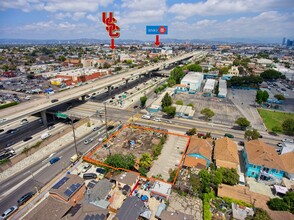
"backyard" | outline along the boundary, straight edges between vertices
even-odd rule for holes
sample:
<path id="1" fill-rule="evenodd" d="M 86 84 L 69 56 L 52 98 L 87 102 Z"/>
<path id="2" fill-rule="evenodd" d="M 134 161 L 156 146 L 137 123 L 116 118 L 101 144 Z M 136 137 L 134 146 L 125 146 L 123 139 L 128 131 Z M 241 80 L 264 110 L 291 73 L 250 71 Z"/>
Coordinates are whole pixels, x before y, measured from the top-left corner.
<path id="1" fill-rule="evenodd" d="M 293 119 L 294 121 L 294 114 L 281 112 L 266 110 L 262 109 L 258 109 L 258 111 L 264 122 L 268 130 L 268 131 L 272 131 L 272 128 L 278 126 L 278 127 L 282 127 L 282 123 L 287 119 Z"/>

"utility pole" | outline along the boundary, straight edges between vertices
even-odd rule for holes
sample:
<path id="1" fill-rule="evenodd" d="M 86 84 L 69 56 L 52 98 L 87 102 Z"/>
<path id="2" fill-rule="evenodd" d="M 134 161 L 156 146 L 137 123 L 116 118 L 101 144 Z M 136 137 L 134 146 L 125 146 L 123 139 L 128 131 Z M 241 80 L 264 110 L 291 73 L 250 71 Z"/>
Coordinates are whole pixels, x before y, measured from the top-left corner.
<path id="1" fill-rule="evenodd" d="M 107 139 L 108 141 L 109 137 L 107 129 L 108 125 L 107 127 L 107 111 L 106 102 L 104 102 L 105 112 L 104 117 L 105 115 L 105 124 L 106 134 Z M 108 143 L 106 143 L 109 150 L 109 155 L 111 155 L 110 146 L 108 146 Z"/>
<path id="2" fill-rule="evenodd" d="M 80 155 L 78 153 L 76 139 L 75 130 L 72 118 L 70 118 L 73 132 L 74 141 L 74 145 L 77 157 L 78 156 L 79 158 Z"/>

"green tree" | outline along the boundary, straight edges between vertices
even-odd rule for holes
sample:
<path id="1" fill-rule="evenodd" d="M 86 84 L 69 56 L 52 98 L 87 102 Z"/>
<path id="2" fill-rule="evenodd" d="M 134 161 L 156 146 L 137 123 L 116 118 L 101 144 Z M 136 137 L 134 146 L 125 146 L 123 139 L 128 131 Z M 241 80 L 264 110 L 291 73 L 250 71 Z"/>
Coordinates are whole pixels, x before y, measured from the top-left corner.
<path id="1" fill-rule="evenodd" d="M 103 69 L 107 69 L 111 67 L 112 66 L 108 63 L 106 61 L 103 65 Z"/>
<path id="2" fill-rule="evenodd" d="M 146 101 L 147 101 L 147 97 L 145 96 L 144 96 L 140 97 L 140 99 L 141 107 L 145 107 Z"/>
<path id="3" fill-rule="evenodd" d="M 202 67 L 198 64 L 190 64 L 192 65 L 188 65 L 187 68 L 189 71 L 198 72 L 202 72 Z"/>
<path id="4" fill-rule="evenodd" d="M 163 110 L 164 108 L 172 105 L 172 100 L 171 96 L 167 93 L 166 93 L 161 102 L 163 104 L 161 105 L 162 107 Z"/>
<path id="5" fill-rule="evenodd" d="M 66 60 L 65 56 L 62 55 L 58 57 L 58 60 L 62 62 L 64 62 Z"/>
<path id="6" fill-rule="evenodd" d="M 287 119 L 282 123 L 283 133 L 289 135 L 294 135 L 294 119 L 288 118 L 290 119 Z"/>
<path id="7" fill-rule="evenodd" d="M 192 128 L 190 129 L 185 133 L 189 136 L 192 136 L 196 134 L 197 133 L 197 129 L 196 128 Z"/>
<path id="8" fill-rule="evenodd" d="M 239 118 L 234 122 L 241 127 L 241 129 L 245 130 L 249 125 L 250 127 L 250 123 L 245 117 L 241 117 Z"/>
<path id="9" fill-rule="evenodd" d="M 233 169 L 226 168 L 220 167 L 222 168 L 217 169 L 222 175 L 222 183 L 230 185 L 234 185 L 238 184 L 239 180 L 239 176 L 237 172 L 237 170 L 232 168 Z"/>
<path id="10" fill-rule="evenodd" d="M 215 114 L 212 110 L 208 108 L 205 108 L 201 110 L 201 114 L 205 116 L 206 120 L 210 120 Z"/>
<path id="11" fill-rule="evenodd" d="M 276 94 L 274 97 L 279 100 L 285 100 L 285 97 L 281 94 Z"/>
<path id="12" fill-rule="evenodd" d="M 169 172 L 170 178 L 169 176 L 168 182 L 173 182 L 176 176 L 177 170 L 178 169 L 173 169 L 172 171 L 170 168 Z"/>
<path id="13" fill-rule="evenodd" d="M 221 171 L 222 170 L 217 169 L 214 173 L 213 175 L 212 173 L 213 177 L 213 184 L 215 185 L 216 189 L 220 183 L 221 184 L 223 181 L 223 175 Z"/>
<path id="14" fill-rule="evenodd" d="M 262 100 L 263 102 L 267 102 L 267 101 L 269 97 L 269 95 L 267 91 L 265 89 L 262 94 Z"/>
<path id="15" fill-rule="evenodd" d="M 181 67 L 177 67 L 175 68 L 171 71 L 171 73 L 169 79 L 169 80 L 173 80 L 177 83 L 175 84 L 180 84 L 182 79 L 185 75 L 185 73 Z"/>
<path id="16" fill-rule="evenodd" d="M 267 203 L 267 204 L 271 210 L 284 211 L 288 211 L 288 209 L 287 205 L 282 199 L 278 198 L 272 198 L 274 199 L 270 199 Z"/>
<path id="17" fill-rule="evenodd" d="M 229 68 L 230 67 L 225 66 L 219 69 L 219 74 L 221 75 L 228 74 Z"/>
<path id="18" fill-rule="evenodd" d="M 251 130 L 246 130 L 244 136 L 245 139 L 250 140 L 255 140 L 259 138 L 260 137 L 260 133 L 255 129 Z"/>
<path id="19" fill-rule="evenodd" d="M 181 100 L 177 100 L 176 103 L 178 105 L 183 105 L 183 101 Z"/>
<path id="20" fill-rule="evenodd" d="M 261 104 L 263 99 L 263 92 L 261 90 L 257 90 L 256 97 L 256 102 L 259 104 Z"/>
<path id="21" fill-rule="evenodd" d="M 276 134 L 277 133 L 278 133 L 282 132 L 282 128 L 279 126 L 275 126 L 273 127 L 272 128 L 272 132 Z"/>
<path id="22" fill-rule="evenodd" d="M 207 193 L 211 191 L 210 187 L 211 183 L 211 175 L 206 169 L 202 169 L 199 173 L 199 174 L 201 185 L 200 189 L 202 193 Z"/>
<path id="23" fill-rule="evenodd" d="M 140 166 L 138 170 L 141 176 L 145 176 L 146 177 L 149 170 L 147 168 L 143 167 Z"/>
<path id="24" fill-rule="evenodd" d="M 133 63 L 132 60 L 126 60 L 126 64 L 131 65 Z"/>
<path id="25" fill-rule="evenodd" d="M 261 77 L 266 80 L 275 80 L 281 78 L 282 74 L 282 73 L 273 69 L 269 69 L 267 70 L 266 70 L 260 74 L 260 78 Z"/>
<path id="26" fill-rule="evenodd" d="M 168 85 L 168 87 L 172 87 L 177 84 L 176 83 L 175 79 L 169 79 L 167 83 Z"/>
<path id="27" fill-rule="evenodd" d="M 176 107 L 170 106 L 166 106 L 165 108 L 164 106 L 163 112 L 165 112 L 168 116 L 173 117 L 175 116 L 176 112 Z"/>
<path id="28" fill-rule="evenodd" d="M 105 163 L 111 166 L 118 168 L 122 168 L 130 170 L 132 170 L 134 169 L 135 161 L 135 156 L 132 154 L 125 154 L 127 155 L 121 154 L 112 154 L 106 158 Z"/>
<path id="29" fill-rule="evenodd" d="M 145 153 L 141 155 L 140 161 L 139 163 L 140 167 L 149 168 L 151 167 L 152 163 L 152 158 L 150 154 L 149 153 Z"/>

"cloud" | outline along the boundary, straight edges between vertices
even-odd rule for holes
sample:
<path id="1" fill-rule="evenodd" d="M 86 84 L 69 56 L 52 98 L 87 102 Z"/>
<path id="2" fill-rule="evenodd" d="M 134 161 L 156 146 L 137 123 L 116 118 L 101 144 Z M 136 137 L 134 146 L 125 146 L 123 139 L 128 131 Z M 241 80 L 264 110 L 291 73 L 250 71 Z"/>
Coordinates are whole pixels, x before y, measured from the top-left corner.
<path id="1" fill-rule="evenodd" d="M 85 0 L 81 1 L 59 0 L 1 0 L 0 3 L 0 10 L 13 9 L 19 9 L 23 11 L 27 12 L 35 10 L 41 10 L 51 12 L 63 11 L 66 12 L 86 12 L 93 11 L 91 12 L 97 11 L 99 6 L 105 7 L 109 5 L 114 1 L 112 0 Z"/>
<path id="2" fill-rule="evenodd" d="M 99 22 L 100 21 L 98 13 L 97 15 L 89 14 L 85 17 L 89 20 L 95 22 Z"/>
<path id="3" fill-rule="evenodd" d="M 194 15 L 203 15 L 201 16 L 210 15 L 225 15 L 232 14 L 245 13 L 260 12 L 264 10 L 274 10 L 278 8 L 286 8 L 284 9 L 294 8 L 293 0 L 235 0 L 205 0 L 207 1 L 202 1 L 195 3 L 177 3 L 171 6 L 168 11 L 178 15 L 176 18 L 181 19 L 190 17 Z"/>

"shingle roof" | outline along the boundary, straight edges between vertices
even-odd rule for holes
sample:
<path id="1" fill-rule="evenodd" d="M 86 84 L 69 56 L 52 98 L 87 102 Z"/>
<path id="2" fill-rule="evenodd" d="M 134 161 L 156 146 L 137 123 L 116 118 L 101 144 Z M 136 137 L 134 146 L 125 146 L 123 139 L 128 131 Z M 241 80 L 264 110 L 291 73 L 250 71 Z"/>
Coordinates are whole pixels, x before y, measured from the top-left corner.
<path id="1" fill-rule="evenodd" d="M 119 220 L 134 220 L 138 219 L 139 215 L 144 212 L 144 203 L 142 200 L 135 196 L 131 197 L 129 197 L 124 201 L 117 214 L 115 217 Z"/>
<path id="2" fill-rule="evenodd" d="M 251 140 L 253 141 L 246 142 L 245 145 L 245 149 L 247 154 L 248 160 L 249 163 L 252 164 L 280 170 L 284 170 L 285 168 L 283 163 L 281 159 L 277 153 L 274 147 L 272 147 L 259 140 Z"/>
<path id="3" fill-rule="evenodd" d="M 289 153 L 281 154 L 280 157 L 284 165 L 285 169 L 286 172 L 290 173 L 294 173 L 294 152 L 287 152 Z"/>
<path id="4" fill-rule="evenodd" d="M 184 162 L 184 166 L 189 167 L 195 167 L 201 169 L 205 169 L 206 167 L 206 160 L 202 158 L 192 157 L 194 156 L 189 156 L 187 155 Z"/>
<path id="5" fill-rule="evenodd" d="M 196 154 L 196 153 L 201 155 L 205 157 L 210 160 L 211 160 L 212 154 L 212 146 L 209 142 L 208 140 L 199 138 L 196 136 L 192 136 L 190 140 L 190 143 L 186 154 Z"/>
<path id="6" fill-rule="evenodd" d="M 94 202 L 96 201 L 105 199 L 107 195 L 108 195 L 111 190 L 113 185 L 110 181 L 106 179 L 103 179 L 99 181 L 93 188 L 88 190 L 89 196 L 88 202 Z"/>
<path id="7" fill-rule="evenodd" d="M 215 141 L 214 154 L 214 158 L 215 160 L 220 162 L 222 161 L 234 163 L 235 163 L 237 167 L 239 164 L 239 158 L 238 153 L 237 144 L 229 138 L 228 137 L 224 137 Z"/>

